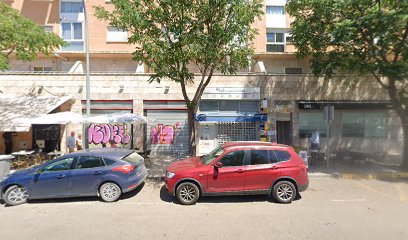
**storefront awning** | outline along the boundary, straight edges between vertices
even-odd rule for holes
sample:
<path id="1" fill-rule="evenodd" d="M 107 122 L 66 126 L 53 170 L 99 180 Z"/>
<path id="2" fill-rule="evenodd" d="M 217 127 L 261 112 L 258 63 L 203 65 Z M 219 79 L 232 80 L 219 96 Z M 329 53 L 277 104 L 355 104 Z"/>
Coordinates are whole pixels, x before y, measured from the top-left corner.
<path id="1" fill-rule="evenodd" d="M 20 118 L 32 118 L 37 117 L 43 114 L 47 114 L 66 102 L 72 99 L 72 96 L 54 97 L 35 97 L 31 96 L 9 97 L 0 97 L 0 132 L 6 132 L 10 131 L 19 132 L 29 131 L 31 125 L 16 122 L 13 120 Z"/>

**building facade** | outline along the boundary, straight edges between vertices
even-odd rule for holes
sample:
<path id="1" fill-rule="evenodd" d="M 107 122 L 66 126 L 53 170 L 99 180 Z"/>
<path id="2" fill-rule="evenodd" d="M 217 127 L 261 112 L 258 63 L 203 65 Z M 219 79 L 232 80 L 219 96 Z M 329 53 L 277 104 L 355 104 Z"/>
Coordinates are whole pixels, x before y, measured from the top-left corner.
<path id="1" fill-rule="evenodd" d="M 390 107 L 387 94 L 371 77 L 360 78 L 350 75 L 343 75 L 327 80 L 312 76 L 307 60 L 297 60 L 294 54 L 295 49 L 291 43 L 290 24 L 292 20 L 285 12 L 285 0 L 265 0 L 264 5 L 265 15 L 253 25 L 260 32 L 254 42 L 255 50 L 250 68 L 233 76 L 215 75 L 203 95 L 196 118 L 198 154 L 204 154 L 225 141 L 246 140 L 265 140 L 288 144 L 300 148 L 309 148 L 312 132 L 319 132 L 321 148 L 327 146 L 338 152 L 351 150 L 372 153 L 397 163 L 402 149 L 402 132 L 398 118 Z M 186 109 L 179 85 L 173 82 L 148 83 L 149 69 L 131 59 L 133 47 L 127 43 L 128 33 L 118 30 L 95 18 L 93 6 L 101 5 L 108 9 L 113 7 L 108 1 L 86 0 L 89 22 L 91 89 L 91 114 L 121 111 L 139 113 L 158 121 L 144 126 L 92 126 L 95 134 L 103 130 L 114 132 L 115 127 L 122 129 L 121 145 L 162 154 L 186 153 L 188 149 L 188 129 Z M 28 63 L 11 59 L 11 70 L 0 73 L 1 96 L 14 97 L 29 93 L 40 96 L 71 96 L 77 101 L 63 109 L 83 113 L 85 105 L 85 88 L 84 13 L 81 0 L 5 0 L 5 2 L 42 26 L 44 30 L 55 32 L 71 45 L 57 51 L 53 56 L 45 57 L 39 56 L 38 60 Z M 66 133 L 72 130 L 79 132 L 83 130 L 81 125 L 68 125 L 61 133 L 61 150 L 64 148 Z M 329 128 L 323 112 L 324 106 L 334 106 L 334 113 Z M 194 94 L 196 86 L 190 83 L 187 93 Z M 0 152 L 4 151 L 3 141 L 0 136 Z M 34 134 L 26 134 L 30 144 Z M 92 145 L 103 144 L 98 140 L 93 140 Z"/>

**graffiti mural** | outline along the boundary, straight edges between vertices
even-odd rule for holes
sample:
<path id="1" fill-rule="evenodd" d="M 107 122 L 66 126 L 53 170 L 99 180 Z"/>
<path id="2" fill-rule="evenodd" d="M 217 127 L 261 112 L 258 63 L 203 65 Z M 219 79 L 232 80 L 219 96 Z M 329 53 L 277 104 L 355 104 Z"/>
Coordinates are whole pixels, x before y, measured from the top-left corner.
<path id="1" fill-rule="evenodd" d="M 89 143 L 96 144 L 105 144 L 109 142 L 110 141 L 112 141 L 117 144 L 121 143 L 122 144 L 126 144 L 130 142 L 131 136 L 130 134 L 126 132 L 127 125 L 125 124 L 122 125 L 118 124 L 91 124 L 88 129 Z"/>
<path id="2" fill-rule="evenodd" d="M 151 143 L 154 144 L 171 144 L 174 142 L 175 134 L 175 130 L 180 127 L 181 123 L 176 123 L 174 126 L 170 125 L 158 124 L 157 127 L 153 127 L 151 130 Z"/>

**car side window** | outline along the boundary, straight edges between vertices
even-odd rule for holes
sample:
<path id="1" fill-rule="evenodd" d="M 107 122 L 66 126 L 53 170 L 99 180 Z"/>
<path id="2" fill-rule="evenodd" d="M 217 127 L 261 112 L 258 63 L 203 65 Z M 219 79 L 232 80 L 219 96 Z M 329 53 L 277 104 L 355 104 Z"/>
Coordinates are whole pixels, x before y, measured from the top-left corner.
<path id="1" fill-rule="evenodd" d="M 269 164 L 268 150 L 251 150 L 251 165 Z"/>
<path id="2" fill-rule="evenodd" d="M 244 161 L 245 153 L 245 151 L 232 151 L 234 152 L 230 152 L 224 155 L 220 161 L 223 165 L 223 167 L 236 166 L 242 166 Z"/>
<path id="3" fill-rule="evenodd" d="M 81 169 L 94 168 L 104 166 L 104 164 L 101 158 L 97 157 L 89 156 L 84 156 L 78 158 L 75 169 Z"/>
<path id="4" fill-rule="evenodd" d="M 104 158 L 105 164 L 108 166 L 112 165 L 117 161 L 110 159 Z"/>
<path id="5" fill-rule="evenodd" d="M 274 152 L 276 155 L 278 161 L 281 162 L 290 160 L 291 156 L 287 151 L 281 150 L 274 150 Z"/>
<path id="6" fill-rule="evenodd" d="M 272 163 L 278 163 L 279 161 L 278 156 L 277 158 L 276 154 L 274 150 L 270 150 L 268 151 L 269 157 L 269 162 Z"/>
<path id="7" fill-rule="evenodd" d="M 44 167 L 43 172 L 51 172 L 69 170 L 71 167 L 72 163 L 74 159 L 75 158 L 65 158 L 47 165 Z"/>

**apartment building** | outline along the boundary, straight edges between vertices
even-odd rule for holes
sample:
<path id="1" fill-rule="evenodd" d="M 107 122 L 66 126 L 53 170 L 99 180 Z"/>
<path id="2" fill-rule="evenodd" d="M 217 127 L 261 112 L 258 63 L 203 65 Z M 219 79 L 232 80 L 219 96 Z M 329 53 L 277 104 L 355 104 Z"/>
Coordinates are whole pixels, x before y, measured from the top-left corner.
<path id="1" fill-rule="evenodd" d="M 297 60 L 294 54 L 295 49 L 291 42 L 290 24 L 292 20 L 285 12 L 286 0 L 266 0 L 264 5 L 265 15 L 253 25 L 260 32 L 254 43 L 255 49 L 251 67 L 233 76 L 216 75 L 204 93 L 197 116 L 197 142 L 199 154 L 204 154 L 225 141 L 238 140 L 268 140 L 308 149 L 311 133 L 320 132 L 322 149 L 328 144 L 334 151 L 353 150 L 357 152 L 373 153 L 396 162 L 400 161 L 399 157 L 402 147 L 402 132 L 399 121 L 389 104 L 387 95 L 373 79 L 342 75 L 329 80 L 314 77 L 306 60 Z M 128 33 L 109 26 L 95 17 L 93 6 L 101 5 L 108 9 L 113 7 L 108 1 L 86 0 L 86 5 L 89 21 L 89 38 L 91 81 L 91 113 L 96 114 L 123 111 L 138 113 L 156 119 L 157 123 L 144 126 L 125 126 L 126 133 L 132 136 L 130 142 L 121 142 L 122 146 L 166 154 L 183 153 L 188 151 L 188 130 L 186 110 L 179 86 L 171 81 L 148 84 L 150 72 L 143 64 L 132 61 L 133 46 L 127 43 Z M 22 94 L 34 96 L 46 96 L 50 98 L 69 96 L 73 99 L 55 107 L 54 111 L 68 110 L 80 113 L 85 109 L 85 89 L 84 12 L 82 0 L 4 0 L 11 6 L 49 31 L 54 32 L 70 44 L 48 57 L 39 56 L 38 60 L 30 63 L 12 60 L 10 71 L 0 73 L 0 89 L 2 96 L 12 98 Z M 27 132 L 15 134 L 15 138 L 26 143 L 24 148 L 30 148 L 37 139 L 37 125 Z M 82 132 L 82 126 L 57 126 L 61 142 L 58 148 L 64 150 L 66 133 L 72 130 Z M 330 127 L 331 136 L 329 140 L 323 109 L 327 105 L 334 106 L 335 112 Z M 187 89 L 189 94 L 194 94 L 195 84 L 190 84 Z M 5 146 L 0 138 L 0 152 L 4 152 Z M 15 141 L 13 150 L 22 147 Z M 4 127 L 0 132 L 14 131 Z M 92 147 L 102 143 L 91 142 Z"/>

